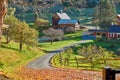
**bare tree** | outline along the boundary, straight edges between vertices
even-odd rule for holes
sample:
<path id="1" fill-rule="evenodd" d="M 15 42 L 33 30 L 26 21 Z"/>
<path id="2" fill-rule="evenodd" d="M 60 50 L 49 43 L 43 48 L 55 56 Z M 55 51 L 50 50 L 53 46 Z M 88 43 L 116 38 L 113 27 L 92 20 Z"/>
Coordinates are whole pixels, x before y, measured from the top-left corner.
<path id="1" fill-rule="evenodd" d="M 51 45 L 55 39 L 62 40 L 63 36 L 64 36 L 64 32 L 60 29 L 49 28 L 49 29 L 43 31 L 43 35 L 44 33 L 49 39 L 50 37 Z"/>
<path id="2" fill-rule="evenodd" d="M 67 27 L 65 31 L 71 33 L 71 32 L 75 32 L 75 28 L 73 27 Z"/>

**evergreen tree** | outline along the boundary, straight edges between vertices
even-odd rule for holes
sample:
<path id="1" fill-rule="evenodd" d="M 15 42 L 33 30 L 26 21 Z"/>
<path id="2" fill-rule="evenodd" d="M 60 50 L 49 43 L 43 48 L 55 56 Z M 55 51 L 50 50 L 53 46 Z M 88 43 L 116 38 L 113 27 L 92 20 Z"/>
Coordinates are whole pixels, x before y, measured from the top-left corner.
<path id="1" fill-rule="evenodd" d="M 93 17 L 94 21 L 95 21 L 99 22 L 99 27 L 102 29 L 108 29 L 108 28 L 111 24 L 112 22 L 116 22 L 117 17 L 116 19 L 117 13 L 115 7 L 114 1 L 112 0 L 100 0 L 100 2 L 98 6 L 97 8 L 96 6 L 96 10 L 95 13 L 99 12 L 97 13 L 99 14 L 94 15 L 94 19 Z M 97 20 L 98 20 L 99 21 L 97 21 Z"/>
<path id="2" fill-rule="evenodd" d="M 95 11 L 93 15 L 94 16 L 92 20 L 92 23 L 97 27 L 99 24 L 99 6 L 96 6 L 95 9 Z"/>

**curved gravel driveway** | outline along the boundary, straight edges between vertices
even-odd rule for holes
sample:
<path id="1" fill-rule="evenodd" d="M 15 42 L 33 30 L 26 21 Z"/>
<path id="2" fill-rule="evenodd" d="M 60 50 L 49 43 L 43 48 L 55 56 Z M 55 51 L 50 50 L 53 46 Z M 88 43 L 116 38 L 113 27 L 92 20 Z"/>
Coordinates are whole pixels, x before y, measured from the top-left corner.
<path id="1" fill-rule="evenodd" d="M 52 67 L 50 64 L 50 61 L 53 56 L 58 53 L 59 53 L 64 50 L 69 49 L 69 48 L 77 45 L 82 43 L 86 43 L 90 41 L 88 40 L 83 40 L 85 41 L 80 41 L 71 45 L 70 45 L 58 50 L 55 50 L 47 54 L 46 54 L 43 56 L 31 62 L 27 65 L 28 68 L 39 69 L 53 68 Z"/>
<path id="2" fill-rule="evenodd" d="M 47 54 L 46 54 L 43 56 L 31 62 L 27 65 L 28 68 L 39 69 L 52 68 L 50 65 L 49 60 L 50 62 L 50 59 L 57 53 L 49 53 Z"/>

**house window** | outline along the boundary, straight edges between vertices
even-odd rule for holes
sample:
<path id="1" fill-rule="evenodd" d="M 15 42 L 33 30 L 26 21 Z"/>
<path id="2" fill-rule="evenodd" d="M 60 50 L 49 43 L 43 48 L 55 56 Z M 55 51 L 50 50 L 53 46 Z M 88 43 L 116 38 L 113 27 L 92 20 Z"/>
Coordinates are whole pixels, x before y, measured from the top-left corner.
<path id="1" fill-rule="evenodd" d="M 120 34 L 118 34 L 118 38 L 120 38 Z"/>
<path id="2" fill-rule="evenodd" d="M 101 35 L 101 33 L 97 33 L 97 35 Z"/>
<path id="3" fill-rule="evenodd" d="M 102 36 L 106 36 L 106 33 L 102 33 Z"/>
<path id="4" fill-rule="evenodd" d="M 111 39 L 112 34 L 110 32 L 109 36 Z"/>
<path id="5" fill-rule="evenodd" d="M 113 33 L 110 33 L 110 38 L 113 38 Z"/>

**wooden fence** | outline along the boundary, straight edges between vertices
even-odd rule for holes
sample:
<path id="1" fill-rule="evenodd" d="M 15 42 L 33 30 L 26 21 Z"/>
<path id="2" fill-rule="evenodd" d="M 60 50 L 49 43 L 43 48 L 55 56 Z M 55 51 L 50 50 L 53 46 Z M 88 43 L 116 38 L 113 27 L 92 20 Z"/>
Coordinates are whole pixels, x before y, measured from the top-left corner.
<path id="1" fill-rule="evenodd" d="M 90 59 L 86 58 L 88 59 L 84 58 L 79 58 L 75 57 L 71 59 L 72 58 L 64 58 L 60 55 L 62 54 L 58 54 L 55 58 L 54 56 L 53 64 L 54 62 L 54 65 L 59 64 L 62 66 L 62 65 L 66 66 L 70 66 L 71 64 L 75 64 L 75 67 L 80 68 L 78 67 L 83 67 L 87 69 L 88 68 L 94 68 L 94 64 L 92 60 L 89 58 Z M 120 58 L 114 59 L 115 58 L 111 59 L 100 59 L 103 61 L 96 64 L 102 64 L 100 65 L 104 64 L 103 65 L 107 64 L 108 60 L 109 62 L 114 61 L 120 61 Z M 117 66 L 109 64 L 107 65 L 112 66 L 119 68 L 120 68 L 120 66 Z M 82 64 L 89 64 L 87 66 Z M 103 68 L 102 66 L 101 69 Z M 56 59 L 56 57 L 57 57 L 57 58 Z M 58 57 L 59 57 L 59 58 L 58 59 Z"/>
<path id="2" fill-rule="evenodd" d="M 93 64 L 91 60 L 87 60 L 86 62 L 86 58 L 80 58 L 74 57 L 73 59 L 65 58 L 62 57 L 60 53 L 59 55 L 55 56 L 53 60 L 54 65 L 58 64 L 59 63 L 62 67 L 62 65 L 67 66 L 68 66 L 74 63 L 74 65 L 75 63 L 77 68 L 82 67 L 83 67 L 87 69 L 89 67 L 90 68 L 94 67 L 91 65 Z M 102 80 L 115 80 L 116 79 L 115 75 L 120 73 L 120 70 L 116 69 L 112 69 L 108 67 L 105 67 L 104 70 L 102 66 L 101 68 L 103 69 L 103 75 Z M 120 61 L 120 58 L 114 58 L 110 59 L 100 59 L 104 61 L 100 63 L 97 64 L 106 64 L 107 61 L 111 61 L 109 62 L 114 61 Z M 82 63 L 86 64 L 90 64 L 90 66 L 86 66 L 82 66 Z M 120 69 L 120 65 L 118 66 L 114 66 Z M 112 66 L 110 63 L 109 66 Z M 71 62 L 72 59 L 73 62 Z"/>

